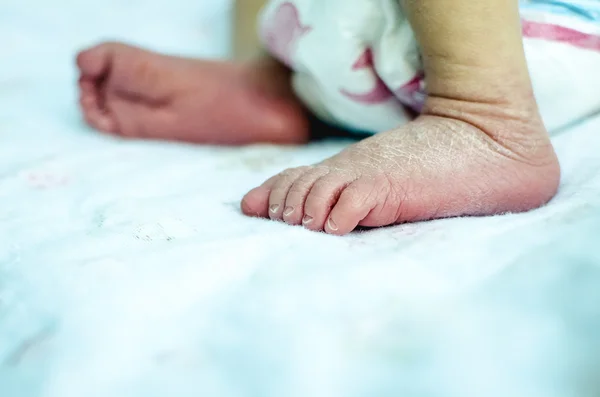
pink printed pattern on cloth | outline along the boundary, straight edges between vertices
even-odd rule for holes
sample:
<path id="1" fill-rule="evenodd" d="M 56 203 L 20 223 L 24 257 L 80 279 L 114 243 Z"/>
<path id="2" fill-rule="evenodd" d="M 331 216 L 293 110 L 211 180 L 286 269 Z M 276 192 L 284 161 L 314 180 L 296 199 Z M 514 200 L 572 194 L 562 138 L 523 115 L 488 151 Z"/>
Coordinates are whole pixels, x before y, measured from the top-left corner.
<path id="1" fill-rule="evenodd" d="M 406 106 L 417 112 L 421 111 L 426 98 L 424 80 L 424 72 L 417 73 L 408 83 L 392 91 L 377 73 L 374 66 L 373 54 L 371 49 L 367 48 L 352 66 L 353 71 L 368 69 L 372 71 L 374 75 L 375 81 L 373 88 L 365 93 L 359 94 L 350 92 L 344 88 L 340 89 L 340 93 L 349 99 L 355 102 L 367 105 L 377 105 L 388 101 L 392 99 L 396 99 Z"/>
<path id="2" fill-rule="evenodd" d="M 272 17 L 267 20 L 264 26 L 262 33 L 265 44 L 270 52 L 289 67 L 293 67 L 298 40 L 311 31 L 312 27 L 303 25 L 301 21 L 299 10 L 293 3 L 288 1 L 279 5 Z"/>
<path id="3" fill-rule="evenodd" d="M 425 88 L 425 76 L 424 72 L 420 71 L 407 83 L 393 92 L 401 103 L 417 113 L 421 112 L 427 96 Z"/>
<path id="4" fill-rule="evenodd" d="M 427 97 L 425 86 L 425 76 L 423 71 L 419 72 L 407 83 L 398 89 L 390 90 L 375 70 L 371 48 L 366 50 L 353 65 L 352 70 L 371 69 L 375 76 L 375 82 L 372 89 L 362 94 L 352 93 L 344 89 L 339 90 L 345 97 L 359 103 L 367 105 L 374 105 L 383 103 L 394 98 L 404 105 L 417 112 L 421 112 Z M 527 38 L 539 39 L 569 44 L 578 48 L 600 52 L 600 36 L 586 33 L 562 26 L 552 24 L 535 22 L 523 20 L 523 36 Z"/>
<path id="5" fill-rule="evenodd" d="M 352 65 L 352 70 L 355 71 L 366 69 L 370 70 L 373 74 L 375 81 L 373 88 L 368 91 L 368 92 L 360 94 L 350 92 L 344 88 L 340 89 L 341 94 L 357 103 L 371 105 L 385 102 L 394 97 L 393 93 L 377 73 L 374 67 L 373 55 L 371 49 L 367 48 L 359 57 L 357 61 Z"/>
<path id="6" fill-rule="evenodd" d="M 351 67 L 352 72 L 372 73 L 372 86 L 363 92 L 357 92 L 344 87 L 339 88 L 338 92 L 346 98 L 358 104 L 370 106 L 394 101 L 418 113 L 422 111 L 427 95 L 425 87 L 425 73 L 421 70 L 417 71 L 413 77 L 403 85 L 399 87 L 388 86 L 376 70 L 373 52 L 371 48 L 366 48 L 360 54 Z M 312 31 L 313 27 L 303 23 L 299 9 L 292 1 L 285 1 L 278 5 L 266 19 L 261 32 L 265 45 L 271 53 L 290 68 L 294 67 L 294 61 L 299 41 L 306 35 Z M 522 24 L 522 32 L 524 38 L 543 40 L 567 44 L 582 49 L 600 52 L 600 36 L 583 32 L 570 28 L 545 22 L 541 23 L 523 19 Z"/>
<path id="7" fill-rule="evenodd" d="M 540 39 L 569 44 L 575 47 L 600 52 L 600 36 L 586 33 L 562 26 L 553 24 L 533 22 L 531 21 L 523 20 L 522 22 L 523 36 L 527 38 Z"/>

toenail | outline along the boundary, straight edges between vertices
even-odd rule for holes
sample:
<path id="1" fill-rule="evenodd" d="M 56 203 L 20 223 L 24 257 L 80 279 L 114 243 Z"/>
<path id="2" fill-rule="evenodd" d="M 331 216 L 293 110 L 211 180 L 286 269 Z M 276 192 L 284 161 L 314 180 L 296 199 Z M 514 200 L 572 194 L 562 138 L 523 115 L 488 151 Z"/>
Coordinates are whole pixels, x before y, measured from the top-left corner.
<path id="1" fill-rule="evenodd" d="M 279 205 L 275 204 L 274 204 L 270 206 L 270 210 L 272 213 L 276 213 L 278 210 L 279 209 Z"/>
<path id="2" fill-rule="evenodd" d="M 308 224 L 313 221 L 313 217 L 309 216 L 310 215 L 305 215 L 302 220 L 303 225 L 304 224 Z"/>
<path id="3" fill-rule="evenodd" d="M 337 231 L 338 230 L 338 226 L 335 223 L 330 217 L 327 222 L 328 228 L 333 231 Z"/>
<path id="4" fill-rule="evenodd" d="M 286 207 L 283 214 L 285 215 L 283 216 L 288 216 L 292 214 L 294 212 L 294 208 L 290 206 Z"/>

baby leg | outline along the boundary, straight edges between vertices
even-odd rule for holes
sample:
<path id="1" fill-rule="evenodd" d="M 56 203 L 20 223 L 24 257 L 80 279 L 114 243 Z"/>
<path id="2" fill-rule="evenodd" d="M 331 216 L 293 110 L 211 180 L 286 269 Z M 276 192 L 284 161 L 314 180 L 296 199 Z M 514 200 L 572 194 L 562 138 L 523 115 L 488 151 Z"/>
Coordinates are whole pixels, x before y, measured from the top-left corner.
<path id="1" fill-rule="evenodd" d="M 529 210 L 541 206 L 552 198 L 557 190 L 560 174 L 558 162 L 538 111 L 524 54 L 517 0 L 404 0 L 402 4 L 412 26 L 422 52 L 429 95 L 421 116 L 403 127 L 371 137 L 316 165 L 287 170 L 249 192 L 241 203 L 245 214 L 272 218 L 335 234 L 346 234 L 358 226 L 381 226 L 402 222 L 463 215 L 482 215 Z"/>
<path id="2" fill-rule="evenodd" d="M 101 131 L 127 137 L 176 140 L 199 143 L 242 144 L 261 142 L 286 143 L 303 143 L 309 139 L 308 122 L 304 109 L 290 89 L 290 73 L 284 66 L 267 57 L 258 57 L 259 45 L 254 29 L 257 12 L 266 0 L 238 0 L 236 4 L 234 44 L 237 62 L 198 60 L 162 55 L 120 43 L 104 43 L 82 52 L 76 57 L 80 73 L 80 103 L 85 120 L 93 127 Z"/>

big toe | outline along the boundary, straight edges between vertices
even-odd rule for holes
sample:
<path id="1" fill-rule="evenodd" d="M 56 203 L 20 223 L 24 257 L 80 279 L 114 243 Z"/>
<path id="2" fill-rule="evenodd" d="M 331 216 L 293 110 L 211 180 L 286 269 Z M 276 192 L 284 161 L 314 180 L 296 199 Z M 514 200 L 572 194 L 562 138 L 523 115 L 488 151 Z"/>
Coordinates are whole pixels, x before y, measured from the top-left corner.
<path id="1" fill-rule="evenodd" d="M 79 80 L 79 86 L 80 96 L 79 101 L 83 116 L 88 125 L 98 130 L 109 133 L 115 132 L 116 128 L 116 123 L 113 116 L 106 110 L 104 79 L 110 68 L 111 59 L 114 49 L 112 45 L 107 43 L 89 49 L 81 52 L 77 57 L 77 64 L 81 72 Z"/>
<path id="2" fill-rule="evenodd" d="M 243 198 L 241 204 L 241 208 L 243 213 L 248 216 L 268 218 L 268 210 L 270 193 L 270 189 L 264 186 L 260 186 L 249 191 Z"/>
<path id="3" fill-rule="evenodd" d="M 118 43 L 103 43 L 82 51 L 77 55 L 76 60 L 77 65 L 83 77 L 93 79 L 102 77 L 108 70 L 113 56 L 119 45 Z"/>
<path id="4" fill-rule="evenodd" d="M 261 185 L 248 192 L 243 198 L 241 204 L 241 209 L 244 214 L 249 216 L 258 217 L 269 218 L 269 202 L 272 189 L 276 185 L 280 178 L 280 173 L 267 180 Z"/>

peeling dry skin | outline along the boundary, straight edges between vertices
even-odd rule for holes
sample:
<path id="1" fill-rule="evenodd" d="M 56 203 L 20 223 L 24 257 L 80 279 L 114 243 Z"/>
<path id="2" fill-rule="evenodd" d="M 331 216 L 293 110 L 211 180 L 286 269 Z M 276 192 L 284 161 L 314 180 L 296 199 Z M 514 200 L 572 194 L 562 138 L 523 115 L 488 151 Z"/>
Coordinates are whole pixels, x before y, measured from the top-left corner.
<path id="1" fill-rule="evenodd" d="M 558 168 L 552 157 L 551 146 L 544 147 L 548 157 L 541 156 L 537 163 L 522 162 L 510 151 L 490 138 L 486 133 L 465 122 L 436 116 L 423 115 L 414 122 L 396 130 L 376 135 L 350 147 L 334 157 L 314 166 L 288 170 L 247 194 L 243 202 L 244 212 L 297 225 L 301 224 L 312 230 L 344 235 L 360 225 L 371 227 L 411 221 L 462 215 L 481 215 L 511 211 L 524 211 L 540 206 L 549 200 L 556 192 Z"/>
<path id="2" fill-rule="evenodd" d="M 451 6 L 440 0 L 407 0 L 402 3 L 414 29 L 423 54 L 429 96 L 422 115 L 416 120 L 395 130 L 376 135 L 313 167 L 288 170 L 248 193 L 241 205 L 245 213 L 280 220 L 333 234 L 346 234 L 358 226 L 382 226 L 402 222 L 463 215 L 485 215 L 497 213 L 525 211 L 542 205 L 551 199 L 557 191 L 560 173 L 558 163 L 535 103 L 523 50 L 517 1 L 489 0 L 474 3 L 468 0 L 453 0 Z"/>
<path id="3" fill-rule="evenodd" d="M 422 52 L 429 95 L 421 116 L 407 124 L 367 139 L 318 164 L 283 171 L 248 193 L 242 201 L 242 210 L 247 215 L 264 217 L 338 235 L 349 233 L 358 226 L 383 226 L 395 223 L 463 215 L 483 215 L 530 210 L 546 203 L 556 192 L 560 174 L 558 163 L 537 108 L 524 55 L 517 0 L 490 0 L 475 2 L 468 0 L 407 0 L 402 2 Z M 177 58 L 154 53 L 120 43 L 104 43 L 79 54 L 81 105 L 87 123 L 102 131 L 126 137 L 178 140 L 197 143 L 242 144 L 265 142 L 294 144 L 307 142 L 309 135 L 309 122 L 303 106 L 292 91 L 289 70 L 269 56 L 261 53 L 255 27 L 256 15 L 265 1 L 241 0 L 236 2 L 234 46 L 238 62 L 222 62 Z"/>

